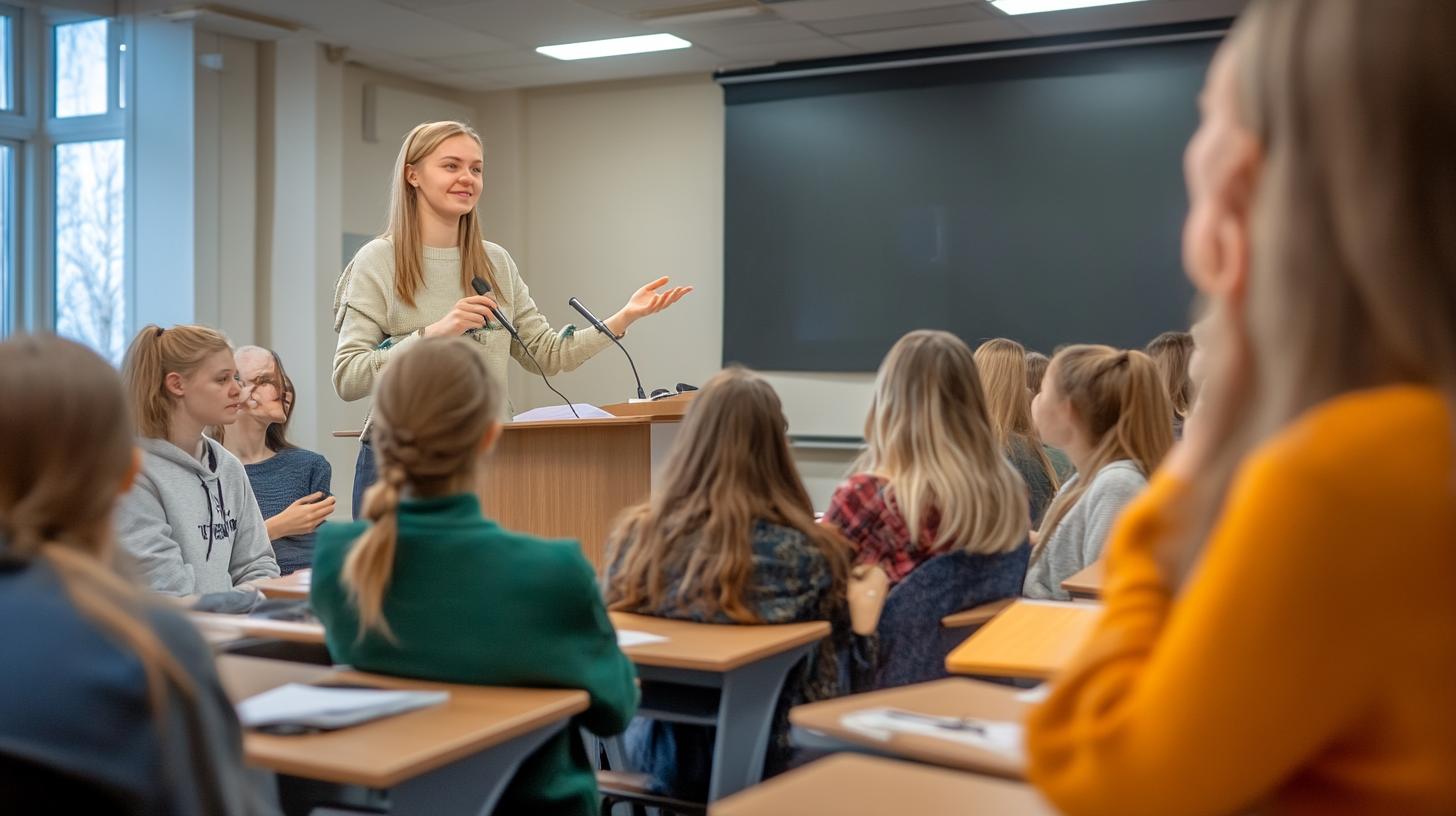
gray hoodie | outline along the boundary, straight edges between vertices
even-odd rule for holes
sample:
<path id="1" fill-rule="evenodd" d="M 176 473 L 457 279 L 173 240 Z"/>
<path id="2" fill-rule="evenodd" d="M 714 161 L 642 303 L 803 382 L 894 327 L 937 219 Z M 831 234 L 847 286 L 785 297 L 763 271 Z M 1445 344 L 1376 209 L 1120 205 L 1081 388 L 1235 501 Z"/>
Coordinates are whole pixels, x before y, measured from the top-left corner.
<path id="1" fill-rule="evenodd" d="M 202 461 L 166 440 L 150 438 L 138 440 L 143 452 L 143 466 L 132 489 L 122 498 L 116 515 L 120 547 L 131 556 L 140 579 L 158 593 L 180 596 L 228 591 L 245 582 L 279 575 L 279 569 L 258 504 L 242 464 L 218 443 L 205 437 Z"/>
<path id="2" fill-rule="evenodd" d="M 1111 462 L 1096 472 L 1087 490 L 1063 516 L 1038 553 L 1030 561 L 1024 583 L 1023 593 L 1027 598 L 1069 600 L 1071 595 L 1061 588 L 1061 582 L 1099 559 L 1112 527 L 1123 509 L 1146 487 L 1147 479 L 1134 461 L 1125 459 Z M 1061 486 L 1059 493 L 1070 490 L 1083 475 L 1077 474 Z"/>

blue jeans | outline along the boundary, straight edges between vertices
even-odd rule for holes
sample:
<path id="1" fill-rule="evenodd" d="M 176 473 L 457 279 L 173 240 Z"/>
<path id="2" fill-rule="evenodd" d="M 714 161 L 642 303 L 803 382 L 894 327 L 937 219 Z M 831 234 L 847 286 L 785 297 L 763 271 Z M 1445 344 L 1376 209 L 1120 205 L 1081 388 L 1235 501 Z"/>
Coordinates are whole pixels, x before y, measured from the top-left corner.
<path id="1" fill-rule="evenodd" d="M 353 519 L 357 521 L 363 517 L 363 497 L 368 488 L 374 484 L 378 477 L 375 456 L 370 442 L 362 438 L 356 461 L 352 496 L 353 500 Z"/>

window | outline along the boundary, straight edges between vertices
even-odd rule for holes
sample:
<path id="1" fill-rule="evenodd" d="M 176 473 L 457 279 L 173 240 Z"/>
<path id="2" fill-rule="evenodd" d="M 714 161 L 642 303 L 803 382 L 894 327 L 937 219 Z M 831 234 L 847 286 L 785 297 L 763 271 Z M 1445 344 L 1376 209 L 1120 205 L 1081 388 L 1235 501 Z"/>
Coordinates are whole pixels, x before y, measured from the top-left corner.
<path id="1" fill-rule="evenodd" d="M 51 329 L 87 344 L 118 365 L 130 330 L 126 240 L 128 212 L 123 61 L 126 27 L 122 22 L 65 12 L 14 8 L 0 3 L 0 288 L 0 332 Z"/>

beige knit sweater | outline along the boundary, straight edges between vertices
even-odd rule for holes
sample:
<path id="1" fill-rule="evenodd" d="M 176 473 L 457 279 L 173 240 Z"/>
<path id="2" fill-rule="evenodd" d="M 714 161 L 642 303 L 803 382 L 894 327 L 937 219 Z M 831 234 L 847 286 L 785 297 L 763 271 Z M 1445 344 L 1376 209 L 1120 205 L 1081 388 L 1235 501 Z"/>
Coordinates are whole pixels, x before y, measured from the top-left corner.
<path id="1" fill-rule="evenodd" d="M 415 332 L 443 317 L 465 293 L 460 285 L 460 257 L 458 248 L 423 248 L 423 284 L 417 291 L 413 308 L 399 301 L 394 292 L 393 246 L 387 238 L 377 238 L 361 248 L 337 281 L 334 299 L 334 327 L 339 337 L 333 364 L 333 382 L 338 396 L 350 402 L 370 395 L 381 370 L 393 355 L 406 352 L 421 337 Z M 491 294 L 548 375 L 572 370 L 612 343 L 609 337 L 595 328 L 579 331 L 570 324 L 558 332 L 553 330 L 536 306 L 510 254 L 501 246 L 485 241 L 486 250 L 501 290 Z M 478 345 L 490 375 L 503 390 L 507 387 L 507 357 L 511 357 L 532 373 L 537 370 L 522 349 L 494 319 L 489 321 L 486 329 L 465 334 Z"/>

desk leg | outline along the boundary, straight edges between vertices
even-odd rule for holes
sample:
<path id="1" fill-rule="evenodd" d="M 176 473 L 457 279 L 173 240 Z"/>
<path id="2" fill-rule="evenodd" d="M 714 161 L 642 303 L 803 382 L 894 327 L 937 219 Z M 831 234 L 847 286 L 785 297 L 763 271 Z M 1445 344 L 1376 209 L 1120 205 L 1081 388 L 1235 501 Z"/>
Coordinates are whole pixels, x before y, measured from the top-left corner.
<path id="1" fill-rule="evenodd" d="M 448 814 L 471 814 L 479 816 L 489 816 L 523 760 L 553 736 L 568 725 L 567 719 L 523 735 L 484 751 L 409 780 L 390 790 L 391 816 L 444 816 Z"/>
<path id="2" fill-rule="evenodd" d="M 713 802 L 760 782 L 774 713 L 787 675 L 795 664 L 816 647 L 816 642 L 748 665 L 724 674 L 716 731 L 711 779 L 708 800 Z"/>

